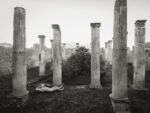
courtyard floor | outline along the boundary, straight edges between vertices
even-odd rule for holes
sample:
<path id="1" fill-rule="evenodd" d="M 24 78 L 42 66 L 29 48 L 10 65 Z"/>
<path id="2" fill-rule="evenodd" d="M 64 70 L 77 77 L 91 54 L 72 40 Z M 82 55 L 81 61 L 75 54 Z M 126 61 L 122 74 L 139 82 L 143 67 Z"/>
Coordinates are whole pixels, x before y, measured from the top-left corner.
<path id="1" fill-rule="evenodd" d="M 57 91 L 50 93 L 42 93 L 35 91 L 36 86 L 40 83 L 47 83 L 51 80 L 50 79 L 49 77 L 42 80 L 38 82 L 29 84 L 28 89 L 30 92 L 29 98 L 25 105 L 23 107 L 19 108 L 13 103 L 11 103 L 7 97 L 11 92 L 12 87 L 11 84 L 11 78 L 10 76 L 6 76 L 4 77 L 0 77 L 0 113 L 113 113 L 113 110 L 109 96 L 111 92 L 111 87 L 103 87 L 103 90 L 85 88 L 77 88 L 76 85 L 64 85 L 64 91 Z M 150 91 L 137 91 L 130 89 L 129 89 L 128 93 L 130 101 L 132 101 L 130 103 L 131 113 L 150 113 Z M 30 72 L 33 74 L 33 71 Z M 29 78 L 32 79 L 32 77 Z"/>

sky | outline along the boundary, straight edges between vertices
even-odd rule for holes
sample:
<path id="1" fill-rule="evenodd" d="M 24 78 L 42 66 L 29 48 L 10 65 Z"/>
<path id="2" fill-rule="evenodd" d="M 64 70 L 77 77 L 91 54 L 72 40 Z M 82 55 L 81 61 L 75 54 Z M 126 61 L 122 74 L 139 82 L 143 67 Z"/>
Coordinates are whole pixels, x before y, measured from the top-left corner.
<path id="1" fill-rule="evenodd" d="M 65 43 L 79 42 L 81 44 L 90 44 L 91 40 L 91 30 L 90 23 L 97 22 L 101 22 L 100 33 L 100 46 L 103 47 L 105 46 L 105 42 L 112 39 L 113 35 L 113 31 L 114 9 L 115 0 L 0 0 L 0 43 L 6 42 L 12 44 L 13 40 L 13 25 L 14 7 L 22 7 L 26 9 L 26 47 L 32 47 L 34 43 L 39 43 L 38 35 L 46 35 L 45 41 L 45 45 L 49 48 L 51 48 L 50 39 L 53 39 L 53 31 L 51 25 L 54 24 L 59 24 L 62 34 L 62 42 Z M 134 24 L 136 20 L 145 19 L 147 20 L 146 25 L 146 42 L 150 41 L 150 4 L 150 0 L 128 0 L 128 43 L 128 47 L 132 47 L 134 44 L 134 34 L 135 24 Z"/>

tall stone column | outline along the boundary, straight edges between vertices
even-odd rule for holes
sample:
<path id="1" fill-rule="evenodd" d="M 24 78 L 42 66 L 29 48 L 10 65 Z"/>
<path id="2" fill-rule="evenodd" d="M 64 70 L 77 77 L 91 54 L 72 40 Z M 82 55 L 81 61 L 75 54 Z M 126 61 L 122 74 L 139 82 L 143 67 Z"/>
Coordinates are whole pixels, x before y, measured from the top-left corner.
<path id="1" fill-rule="evenodd" d="M 61 33 L 59 25 L 55 24 L 52 25 L 53 31 L 53 39 L 54 37 L 53 42 L 53 84 L 56 85 L 61 85 L 62 83 L 62 60 L 61 45 Z"/>
<path id="2" fill-rule="evenodd" d="M 65 62 L 66 59 L 66 43 L 63 43 L 62 53 L 62 57 Z"/>
<path id="3" fill-rule="evenodd" d="M 53 40 L 50 40 L 51 44 L 51 63 L 53 60 Z"/>
<path id="4" fill-rule="evenodd" d="M 101 24 L 99 23 L 91 23 L 91 43 L 92 41 L 91 46 L 91 81 L 90 88 L 102 88 L 101 84 L 100 83 L 100 39 L 99 32 L 99 28 Z"/>
<path id="5" fill-rule="evenodd" d="M 111 65 L 112 63 L 112 40 L 110 40 L 107 42 L 108 50 L 108 60 Z"/>
<path id="6" fill-rule="evenodd" d="M 133 84 L 133 88 L 138 89 L 144 89 L 145 87 L 145 24 L 146 20 L 137 20 L 135 23 L 135 40 L 134 55 L 134 75 Z"/>
<path id="7" fill-rule="evenodd" d="M 27 93 L 28 95 L 27 86 L 27 67 L 25 54 L 26 52 L 26 41 L 25 24 L 25 9 L 20 7 L 16 7 L 14 10 L 14 24 L 13 41 L 13 90 L 12 95 L 16 97 L 22 97 L 26 95 Z"/>
<path id="8" fill-rule="evenodd" d="M 40 45 L 40 49 L 39 60 L 39 76 L 44 76 L 45 74 L 45 35 L 38 35 L 38 37 L 40 40 L 39 41 Z"/>
<path id="9" fill-rule="evenodd" d="M 114 110 L 114 112 L 119 113 L 129 113 L 129 106 L 127 92 L 127 0 L 116 0 L 115 4 L 114 17 L 114 27 L 113 44 L 113 54 L 112 71 L 112 93 L 110 96 Z"/>

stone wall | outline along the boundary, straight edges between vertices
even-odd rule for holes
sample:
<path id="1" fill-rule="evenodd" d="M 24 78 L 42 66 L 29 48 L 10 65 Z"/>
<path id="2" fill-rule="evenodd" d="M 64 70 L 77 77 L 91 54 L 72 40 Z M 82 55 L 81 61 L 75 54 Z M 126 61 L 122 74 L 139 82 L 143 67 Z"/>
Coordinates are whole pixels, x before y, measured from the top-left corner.
<path id="1" fill-rule="evenodd" d="M 12 73 L 12 46 L 11 48 L 9 47 L 10 48 L 0 46 L 0 54 L 1 52 L 0 57 L 0 76 L 5 75 Z M 27 68 L 29 68 L 27 69 L 39 66 L 39 46 L 40 45 L 36 44 L 31 48 L 26 49 Z M 50 62 L 50 49 L 45 47 L 46 54 L 45 57 L 46 55 L 45 60 L 46 62 Z"/>

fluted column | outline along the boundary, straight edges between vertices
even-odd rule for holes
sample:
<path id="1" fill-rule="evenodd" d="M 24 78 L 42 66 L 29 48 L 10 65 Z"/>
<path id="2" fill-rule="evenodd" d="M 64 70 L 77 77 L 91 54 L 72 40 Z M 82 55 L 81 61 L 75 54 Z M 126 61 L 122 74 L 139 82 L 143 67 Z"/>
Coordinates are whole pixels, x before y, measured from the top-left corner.
<path id="1" fill-rule="evenodd" d="M 56 85 L 61 85 L 62 83 L 62 60 L 61 45 L 61 33 L 59 25 L 55 24 L 52 25 L 53 31 L 53 39 L 54 37 L 53 42 L 53 84 Z"/>
<path id="2" fill-rule="evenodd" d="M 127 0 L 116 0 L 115 4 L 114 15 L 114 27 L 113 44 L 113 53 L 112 70 L 112 93 L 110 96 L 114 110 L 114 112 L 119 113 L 129 113 L 129 106 L 127 92 Z"/>
<path id="3" fill-rule="evenodd" d="M 39 74 L 40 76 L 44 76 L 45 74 L 45 35 L 38 35 L 39 40 L 40 44 L 40 48 L 39 61 Z"/>
<path id="4" fill-rule="evenodd" d="M 99 28 L 101 24 L 99 23 L 91 23 L 91 43 L 92 41 L 91 46 L 91 81 L 90 88 L 102 88 L 102 87 L 100 83 L 100 41 L 99 30 L 100 32 Z"/>
<path id="5" fill-rule="evenodd" d="M 137 20 L 135 24 L 135 40 L 134 55 L 134 75 L 133 84 L 133 88 L 138 89 L 144 89 L 145 87 L 145 24 L 146 20 Z"/>
<path id="6" fill-rule="evenodd" d="M 13 90 L 12 95 L 18 97 L 22 97 L 26 95 L 27 93 L 28 95 L 27 86 L 27 67 L 25 55 L 26 51 L 26 40 L 25 23 L 25 9 L 20 7 L 16 7 L 14 10 L 14 24 L 13 41 Z"/>

